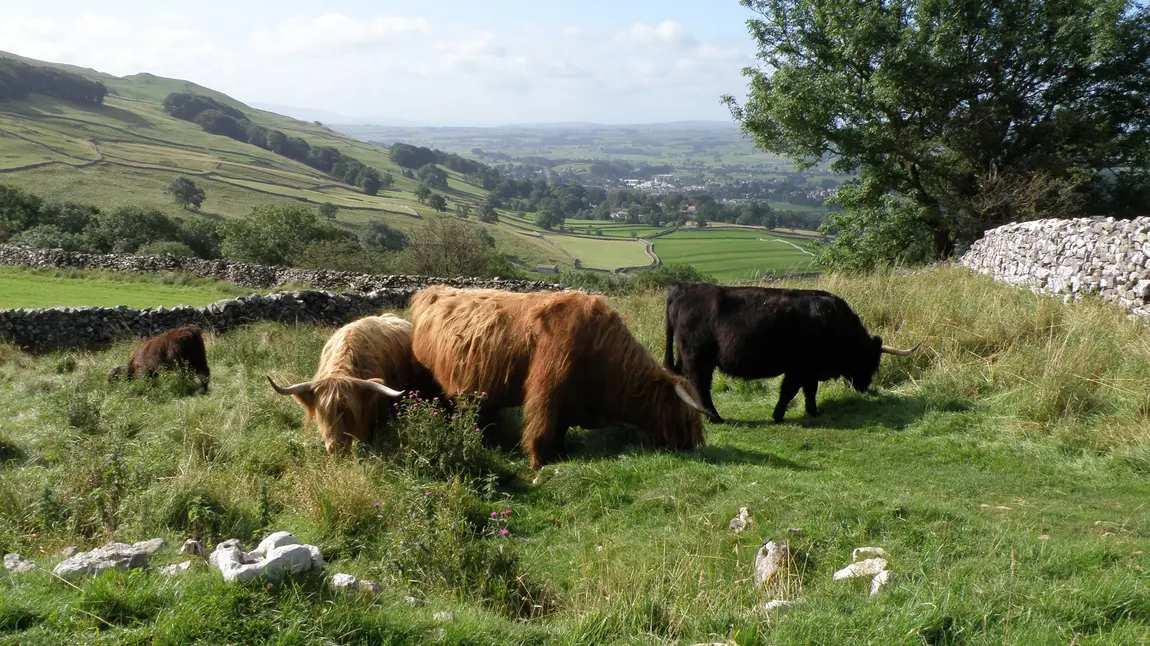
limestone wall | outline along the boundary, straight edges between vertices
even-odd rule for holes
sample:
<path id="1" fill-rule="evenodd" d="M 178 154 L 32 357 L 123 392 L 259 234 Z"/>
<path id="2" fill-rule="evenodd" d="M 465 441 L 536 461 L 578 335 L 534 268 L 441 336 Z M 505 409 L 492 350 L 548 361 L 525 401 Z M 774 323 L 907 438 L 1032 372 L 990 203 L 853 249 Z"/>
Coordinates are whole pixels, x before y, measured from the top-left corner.
<path id="1" fill-rule="evenodd" d="M 96 255 L 50 250 L 38 250 L 0 245 L 0 264 L 58 268 L 99 269 L 129 272 L 180 271 L 260 289 L 271 289 L 290 284 L 306 284 L 320 289 L 249 295 L 220 301 L 207 306 L 137 309 L 122 307 L 65 307 L 0 310 L 0 343 L 12 343 L 29 351 L 100 346 L 126 339 L 152 336 L 171 328 L 194 323 L 206 331 L 222 332 L 234 327 L 258 321 L 336 325 L 388 308 L 405 307 L 411 295 L 428 284 L 446 284 L 458 287 L 486 287 L 514 291 L 565 290 L 563 286 L 537 281 L 463 278 L 442 279 L 419 276 L 368 275 L 324 270 L 306 270 L 229 262 L 114 254 Z"/>
<path id="2" fill-rule="evenodd" d="M 987 231 L 961 258 L 961 264 L 975 271 L 992 276 L 998 280 L 1040 292 L 1061 295 L 1068 299 L 1076 299 L 1089 294 L 1097 295 L 1142 317 L 1150 317 L 1150 216 L 1130 220 L 1108 218 L 1048 219 L 1007 225 Z"/>

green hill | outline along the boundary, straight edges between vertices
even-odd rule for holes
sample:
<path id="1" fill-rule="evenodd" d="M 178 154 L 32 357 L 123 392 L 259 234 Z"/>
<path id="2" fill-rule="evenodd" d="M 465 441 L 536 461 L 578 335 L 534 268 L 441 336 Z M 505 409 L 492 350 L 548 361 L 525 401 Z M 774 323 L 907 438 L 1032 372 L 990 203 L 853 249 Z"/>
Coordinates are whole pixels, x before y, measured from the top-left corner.
<path id="1" fill-rule="evenodd" d="M 328 201 L 340 207 L 338 221 L 352 229 L 375 217 L 409 232 L 433 211 L 415 198 L 416 180 L 405 177 L 384 148 L 355 140 L 319 125 L 252 108 L 222 93 L 190 82 L 143 73 L 120 77 L 77 66 L 51 64 L 1 52 L 0 56 L 38 67 L 52 67 L 104 83 L 109 92 L 102 105 L 71 103 L 41 94 L 30 94 L 22 100 L 0 101 L 0 183 L 18 186 L 56 200 L 72 200 L 107 208 L 125 204 L 153 207 L 174 213 L 180 210 L 163 191 L 175 175 L 191 176 L 208 194 L 201 210 L 210 216 L 233 217 L 245 214 L 254 206 L 276 200 L 292 200 L 316 205 Z M 192 92 L 240 110 L 252 123 L 307 141 L 310 146 L 331 146 L 382 173 L 391 173 L 396 184 L 373 196 L 302 163 L 261 148 L 202 130 L 197 124 L 172 117 L 163 109 L 163 99 L 172 92 Z M 500 249 L 527 265 L 547 263 L 571 267 L 574 259 L 560 249 L 536 237 L 502 225 L 479 225 L 488 227 Z M 450 173 L 449 187 L 442 191 L 451 210 L 459 203 L 478 208 L 487 193 L 458 173 Z"/>

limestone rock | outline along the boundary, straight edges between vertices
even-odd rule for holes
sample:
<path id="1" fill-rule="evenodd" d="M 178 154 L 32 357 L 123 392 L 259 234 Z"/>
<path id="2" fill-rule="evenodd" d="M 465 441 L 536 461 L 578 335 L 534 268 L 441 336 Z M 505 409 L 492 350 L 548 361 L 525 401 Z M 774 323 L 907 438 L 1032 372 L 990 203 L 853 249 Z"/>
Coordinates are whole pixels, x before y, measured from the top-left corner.
<path id="1" fill-rule="evenodd" d="M 872 577 L 878 574 L 887 568 L 887 561 L 882 558 L 874 558 L 856 562 L 834 573 L 833 580 L 843 580 L 860 577 Z"/>
<path id="2" fill-rule="evenodd" d="M 437 621 L 448 622 L 452 622 L 456 619 L 453 613 L 446 611 L 438 611 L 432 617 Z"/>
<path id="3" fill-rule="evenodd" d="M 756 587 L 762 587 L 778 575 L 785 575 L 790 565 L 790 553 L 787 541 L 768 541 L 759 548 L 756 556 L 754 570 L 754 579 Z"/>
<path id="4" fill-rule="evenodd" d="M 243 552 L 236 538 L 220 543 L 209 557 L 211 565 L 220 570 L 226 582 L 246 582 L 261 577 L 276 583 L 287 576 L 325 567 L 322 555 L 316 546 L 299 544 L 298 539 L 286 532 L 277 532 L 264 539 L 256 549 L 248 553 Z"/>
<path id="5" fill-rule="evenodd" d="M 867 557 L 879 557 L 884 558 L 888 557 L 887 551 L 880 547 L 860 547 L 854 549 L 852 552 L 852 561 L 858 561 L 860 555 Z"/>
<path id="6" fill-rule="evenodd" d="M 763 609 L 765 612 L 782 611 L 795 604 L 798 601 L 793 599 L 788 600 L 780 599 L 775 599 L 763 605 Z"/>
<path id="7" fill-rule="evenodd" d="M 74 555 L 79 552 L 79 548 L 75 546 L 67 546 L 62 548 L 58 554 L 62 558 L 68 558 Z"/>
<path id="8" fill-rule="evenodd" d="M 204 556 L 204 550 L 201 544 L 197 541 L 193 539 L 187 539 L 179 551 L 182 554 L 198 556 Z"/>
<path id="9" fill-rule="evenodd" d="M 159 569 L 160 573 L 167 576 L 177 575 L 185 573 L 193 566 L 193 560 L 188 560 L 183 562 L 164 566 Z"/>
<path id="10" fill-rule="evenodd" d="M 37 569 L 38 565 L 33 561 L 26 559 L 17 553 L 9 553 L 4 556 L 3 561 L 4 569 L 12 573 L 21 573 Z"/>
<path id="11" fill-rule="evenodd" d="M 886 585 L 893 581 L 896 575 L 890 570 L 884 570 L 873 577 L 870 587 L 870 595 L 875 595 Z"/>
<path id="12" fill-rule="evenodd" d="M 377 595 L 382 592 L 382 585 L 371 581 L 357 579 L 354 575 L 340 573 L 333 576 L 330 582 L 331 589 L 338 593 L 350 593 L 357 592 L 363 594 L 370 594 Z"/>
<path id="13" fill-rule="evenodd" d="M 729 528 L 736 533 L 739 533 L 745 529 L 748 525 L 753 524 L 753 520 L 750 516 L 749 511 L 747 507 L 741 507 L 736 516 L 729 521 Z"/>
<path id="14" fill-rule="evenodd" d="M 108 569 L 114 569 L 125 570 L 143 568 L 147 563 L 147 552 L 141 547 L 120 543 L 110 543 L 102 547 L 86 552 L 80 552 L 59 563 L 52 572 L 68 581 L 85 575 L 95 575 Z"/>
<path id="15" fill-rule="evenodd" d="M 167 542 L 162 538 L 155 538 L 149 540 L 137 542 L 133 544 L 133 547 L 137 548 L 143 551 L 147 554 L 153 554 L 164 546 Z"/>

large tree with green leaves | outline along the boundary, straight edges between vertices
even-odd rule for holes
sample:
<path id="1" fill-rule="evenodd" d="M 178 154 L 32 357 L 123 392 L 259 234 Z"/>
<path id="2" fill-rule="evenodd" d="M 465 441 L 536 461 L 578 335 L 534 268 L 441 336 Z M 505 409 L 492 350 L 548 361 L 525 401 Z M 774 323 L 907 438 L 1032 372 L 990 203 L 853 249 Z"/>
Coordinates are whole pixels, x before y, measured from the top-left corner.
<path id="1" fill-rule="evenodd" d="M 740 0 L 759 15 L 747 23 L 757 45 L 760 64 L 743 71 L 750 79 L 750 94 L 742 105 L 725 96 L 735 118 L 762 149 L 791 156 L 801 168 L 830 160 L 834 170 L 859 174 L 833 197 L 847 209 L 828 221 L 840 236 L 827 254 L 833 261 L 864 266 L 881 260 L 944 258 L 991 227 L 1016 220 L 1084 214 L 1136 215 L 1131 208 L 1150 191 L 1150 9 L 1124 0 L 1020 0 L 1012 3 L 965 0 Z"/>

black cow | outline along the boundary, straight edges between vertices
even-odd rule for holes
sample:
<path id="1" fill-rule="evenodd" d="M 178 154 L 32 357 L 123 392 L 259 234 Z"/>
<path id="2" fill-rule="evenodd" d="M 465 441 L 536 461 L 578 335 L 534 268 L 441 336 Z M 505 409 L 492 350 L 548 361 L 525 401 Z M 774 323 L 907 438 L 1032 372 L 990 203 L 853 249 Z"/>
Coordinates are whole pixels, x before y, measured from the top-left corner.
<path id="1" fill-rule="evenodd" d="M 198 374 L 202 391 L 207 393 L 210 375 L 202 333 L 198 326 L 193 324 L 169 330 L 158 336 L 148 340 L 135 349 L 126 365 L 114 368 L 108 375 L 109 383 L 124 376 L 130 380 L 138 375 L 153 377 L 163 368 L 181 368 Z"/>
<path id="2" fill-rule="evenodd" d="M 861 393 L 866 391 L 879 364 L 882 352 L 904 356 L 917 349 L 897 350 L 884 345 L 880 336 L 870 336 L 857 315 L 843 299 L 826 291 L 753 287 L 732 287 L 703 283 L 672 283 L 666 290 L 666 340 L 664 366 L 687 377 L 696 388 L 707 413 L 713 422 L 723 421 L 715 409 L 710 392 L 714 368 L 737 378 L 758 379 L 784 375 L 773 417 L 777 423 L 783 419 L 787 406 L 801 387 L 804 392 L 807 414 L 817 416 L 816 397 L 819 381 L 842 377 Z M 674 360 L 674 345 L 678 345 L 679 363 Z"/>

